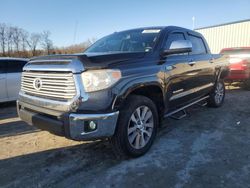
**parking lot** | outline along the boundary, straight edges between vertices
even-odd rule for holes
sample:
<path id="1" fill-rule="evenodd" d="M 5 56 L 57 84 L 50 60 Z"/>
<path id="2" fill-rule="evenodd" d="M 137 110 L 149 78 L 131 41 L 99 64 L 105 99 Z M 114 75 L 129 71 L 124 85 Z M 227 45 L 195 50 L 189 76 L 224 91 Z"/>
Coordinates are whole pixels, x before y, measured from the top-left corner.
<path id="1" fill-rule="evenodd" d="M 122 187 L 136 187 L 140 186 L 147 187 L 216 187 L 250 187 L 250 92 L 237 89 L 232 90 L 228 90 L 224 106 L 217 109 L 195 106 L 189 109 L 187 117 L 178 121 L 169 119 L 165 120 L 162 127 L 152 148 L 146 155 L 136 159 L 119 159 L 114 155 L 111 147 L 107 141 L 102 142 L 98 141 L 94 142 L 76 142 L 52 135 L 46 132 L 35 129 L 20 121 L 15 110 L 15 103 L 1 104 L 0 111 L 0 187 Z"/>

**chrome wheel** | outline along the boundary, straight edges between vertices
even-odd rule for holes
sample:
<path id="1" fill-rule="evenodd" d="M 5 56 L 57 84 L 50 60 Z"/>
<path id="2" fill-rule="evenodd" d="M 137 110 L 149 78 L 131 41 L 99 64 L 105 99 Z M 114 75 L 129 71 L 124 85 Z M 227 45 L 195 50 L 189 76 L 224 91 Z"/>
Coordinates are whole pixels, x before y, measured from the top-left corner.
<path id="1" fill-rule="evenodd" d="M 152 135 L 154 127 L 154 120 L 152 112 L 147 106 L 140 106 L 133 112 L 130 118 L 128 125 L 128 139 L 131 146 L 136 149 L 140 149 L 144 147 L 149 141 Z"/>
<path id="2" fill-rule="evenodd" d="M 224 88 L 223 84 L 219 82 L 219 84 L 218 82 L 215 90 L 215 101 L 218 105 L 219 104 L 222 102 L 224 95 Z"/>

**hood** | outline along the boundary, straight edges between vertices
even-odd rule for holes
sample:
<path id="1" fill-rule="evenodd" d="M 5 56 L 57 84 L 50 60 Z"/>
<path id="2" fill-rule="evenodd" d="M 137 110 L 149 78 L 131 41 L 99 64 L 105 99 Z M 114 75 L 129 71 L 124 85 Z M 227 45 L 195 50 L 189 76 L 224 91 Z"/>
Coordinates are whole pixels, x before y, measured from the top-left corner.
<path id="1" fill-rule="evenodd" d="M 145 57 L 145 53 L 115 53 L 109 54 L 105 53 L 99 53 L 91 54 L 93 53 L 89 54 L 83 54 L 61 55 L 56 55 L 44 56 L 32 58 L 30 62 L 24 67 L 24 70 L 28 70 L 61 71 L 71 71 L 75 73 L 81 72 L 85 70 L 92 69 L 101 69 L 110 67 L 113 64 L 122 63 L 126 62 L 130 60 L 135 60 L 139 58 Z"/>
<path id="2" fill-rule="evenodd" d="M 85 56 L 88 58 L 90 64 L 88 65 L 91 66 L 105 66 L 105 67 L 110 65 L 125 62 L 133 59 L 133 60 L 144 57 L 145 55 L 145 53 L 141 53 L 141 52 L 139 53 L 103 53 L 86 53 L 82 55 Z"/>

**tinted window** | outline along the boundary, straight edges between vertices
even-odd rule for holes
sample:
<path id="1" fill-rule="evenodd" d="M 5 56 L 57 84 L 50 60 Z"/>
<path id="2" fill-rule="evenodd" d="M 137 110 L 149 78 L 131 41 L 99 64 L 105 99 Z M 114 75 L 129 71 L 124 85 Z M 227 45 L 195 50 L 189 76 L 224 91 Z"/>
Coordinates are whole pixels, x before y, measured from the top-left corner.
<path id="1" fill-rule="evenodd" d="M 202 38 L 191 35 L 189 35 L 189 40 L 191 41 L 192 45 L 192 50 L 191 54 L 206 54 L 206 49 L 203 41 Z"/>
<path id="2" fill-rule="evenodd" d="M 185 40 L 184 34 L 182 33 L 173 33 L 169 35 L 165 43 L 164 48 L 165 49 L 169 49 L 170 46 L 173 41 L 178 40 Z"/>
<path id="3" fill-rule="evenodd" d="M 180 40 L 185 40 L 185 37 L 183 33 L 173 33 L 169 35 L 165 43 L 164 48 L 165 49 L 169 49 L 170 46 L 173 41 Z M 187 53 L 182 53 L 180 54 L 174 54 L 177 55 L 187 55 Z"/>
<path id="4" fill-rule="evenodd" d="M 27 63 L 26 61 L 16 60 L 8 60 L 7 69 L 7 73 L 11 73 L 22 72 L 23 66 Z"/>
<path id="5" fill-rule="evenodd" d="M 117 32 L 101 39 L 96 42 L 85 51 L 87 53 L 116 53 L 137 52 L 148 52 L 152 51 L 156 43 L 158 37 L 161 30 L 159 29 L 138 29 L 134 30 L 120 32 Z"/>
<path id="6" fill-rule="evenodd" d="M 185 40 L 184 34 L 182 33 L 173 33 L 169 35 L 165 43 L 164 48 L 165 49 L 169 49 L 170 46 L 173 41 L 180 40 Z"/>
<path id="7" fill-rule="evenodd" d="M 0 60 L 0 73 L 5 73 L 6 72 L 6 68 L 7 62 L 2 60 Z"/>

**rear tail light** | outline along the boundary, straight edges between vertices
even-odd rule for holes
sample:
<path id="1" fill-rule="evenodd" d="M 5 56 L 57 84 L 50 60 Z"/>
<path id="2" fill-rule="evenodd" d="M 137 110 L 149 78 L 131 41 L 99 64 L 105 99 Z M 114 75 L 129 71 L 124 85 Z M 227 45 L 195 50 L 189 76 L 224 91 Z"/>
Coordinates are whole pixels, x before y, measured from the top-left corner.
<path id="1" fill-rule="evenodd" d="M 248 62 L 244 60 L 243 62 L 242 60 L 242 67 L 245 71 L 248 67 Z"/>
<path id="2" fill-rule="evenodd" d="M 237 57 L 233 57 L 232 59 L 232 56 L 229 60 L 230 64 L 230 68 L 231 70 L 235 70 L 244 71 L 248 69 L 248 63 L 247 61 Z"/>

